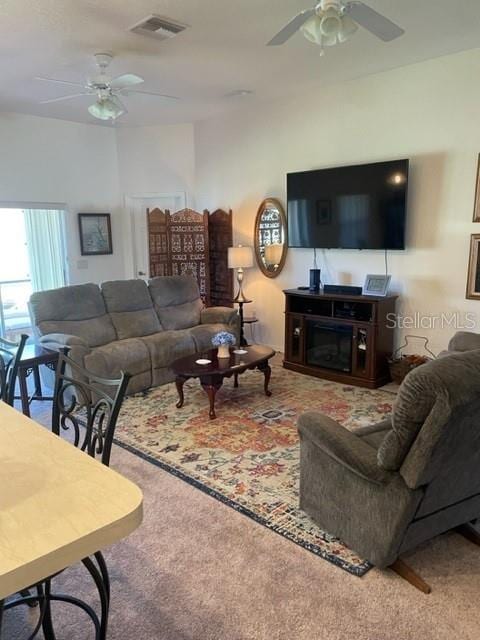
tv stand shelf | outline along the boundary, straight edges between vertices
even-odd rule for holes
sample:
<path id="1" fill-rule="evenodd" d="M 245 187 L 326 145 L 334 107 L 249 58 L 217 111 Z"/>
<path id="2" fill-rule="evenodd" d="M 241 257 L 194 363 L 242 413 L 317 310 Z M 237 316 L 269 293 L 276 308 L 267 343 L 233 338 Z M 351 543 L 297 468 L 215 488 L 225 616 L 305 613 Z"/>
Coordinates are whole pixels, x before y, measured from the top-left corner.
<path id="1" fill-rule="evenodd" d="M 393 350 L 394 331 L 388 322 L 389 314 L 394 314 L 397 296 L 378 297 L 315 293 L 308 291 L 294 289 L 284 291 L 286 297 L 285 320 L 285 352 L 284 367 L 289 369 L 334 381 L 372 388 L 376 388 L 390 381 L 388 362 Z"/>

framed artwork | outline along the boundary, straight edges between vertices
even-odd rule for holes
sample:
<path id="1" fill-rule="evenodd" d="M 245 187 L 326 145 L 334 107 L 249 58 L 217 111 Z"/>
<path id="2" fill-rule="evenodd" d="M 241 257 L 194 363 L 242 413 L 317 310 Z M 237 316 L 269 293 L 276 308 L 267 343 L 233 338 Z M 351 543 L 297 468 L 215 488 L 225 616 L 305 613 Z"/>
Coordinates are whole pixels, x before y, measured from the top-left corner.
<path id="1" fill-rule="evenodd" d="M 365 282 L 363 289 L 363 295 L 381 296 L 383 297 L 387 295 L 391 279 L 391 275 L 383 275 L 367 274 Z"/>
<path id="2" fill-rule="evenodd" d="M 467 284 L 466 298 L 480 300 L 480 265 L 479 254 L 480 234 L 472 234 L 471 237 L 469 262 Z"/>
<path id="3" fill-rule="evenodd" d="M 79 224 L 81 256 L 101 255 L 108 255 L 113 253 L 110 216 L 110 213 L 78 213 Z"/>
<path id="4" fill-rule="evenodd" d="M 475 202 L 474 207 L 473 222 L 480 222 L 480 154 L 479 154 L 477 166 L 476 188 L 475 195 Z"/>

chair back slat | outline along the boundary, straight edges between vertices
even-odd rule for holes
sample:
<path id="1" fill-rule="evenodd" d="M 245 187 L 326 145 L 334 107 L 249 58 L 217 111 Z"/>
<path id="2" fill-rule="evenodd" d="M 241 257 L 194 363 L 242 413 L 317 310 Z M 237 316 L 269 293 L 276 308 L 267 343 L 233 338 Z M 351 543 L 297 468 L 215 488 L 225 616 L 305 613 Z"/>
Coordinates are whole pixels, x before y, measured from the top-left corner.
<path id="1" fill-rule="evenodd" d="M 23 352 L 25 344 L 28 339 L 28 335 L 22 334 L 19 342 L 15 342 L 0 338 L 0 399 L 13 407 L 14 404 L 16 379 L 17 379 L 18 368 Z"/>
<path id="2" fill-rule="evenodd" d="M 69 434 L 71 443 L 93 457 L 98 457 L 103 464 L 109 465 L 114 433 L 118 416 L 130 377 L 129 373 L 122 373 L 120 378 L 112 379 L 101 378 L 88 371 L 68 357 L 68 348 L 58 354 L 52 416 L 52 431 L 59 436 Z"/>

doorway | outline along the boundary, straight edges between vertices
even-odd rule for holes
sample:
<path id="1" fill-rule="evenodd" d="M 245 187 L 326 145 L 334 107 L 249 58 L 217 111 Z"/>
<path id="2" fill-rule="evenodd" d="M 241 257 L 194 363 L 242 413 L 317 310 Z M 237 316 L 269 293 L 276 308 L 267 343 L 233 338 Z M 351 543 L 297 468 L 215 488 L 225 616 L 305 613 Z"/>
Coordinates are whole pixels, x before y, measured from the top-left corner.
<path id="1" fill-rule="evenodd" d="M 28 301 L 32 292 L 60 287 L 66 285 L 66 260 L 64 226 L 64 211 L 59 209 L 38 209 L 0 208 L 0 227 L 2 231 L 0 242 L 0 336 L 12 341 L 17 341 L 22 333 L 33 335 L 28 308 Z"/>

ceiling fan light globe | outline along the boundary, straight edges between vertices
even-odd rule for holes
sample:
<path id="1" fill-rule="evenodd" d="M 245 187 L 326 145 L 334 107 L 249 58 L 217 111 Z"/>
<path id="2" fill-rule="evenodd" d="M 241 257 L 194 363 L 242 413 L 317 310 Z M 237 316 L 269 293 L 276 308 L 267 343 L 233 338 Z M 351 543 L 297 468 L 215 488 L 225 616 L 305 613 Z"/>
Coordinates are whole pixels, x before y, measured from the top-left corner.
<path id="1" fill-rule="evenodd" d="M 343 16 L 341 20 L 342 25 L 338 33 L 338 40 L 341 44 L 346 41 L 354 35 L 358 29 L 358 25 L 348 16 Z"/>
<path id="2" fill-rule="evenodd" d="M 331 8 L 324 11 L 320 21 L 320 29 L 323 36 L 328 37 L 336 36 L 342 28 L 342 20 L 339 14 L 337 9 Z"/>
<path id="3" fill-rule="evenodd" d="M 117 102 L 114 97 L 99 100 L 88 108 L 89 113 L 93 116 L 98 119 L 105 120 L 114 120 L 124 113 L 124 109 Z"/>
<path id="4" fill-rule="evenodd" d="M 106 120 L 110 119 L 110 117 L 107 112 L 102 108 L 101 104 L 95 103 L 94 104 L 89 106 L 88 109 L 89 113 L 94 117 L 101 120 Z"/>
<path id="5" fill-rule="evenodd" d="M 301 28 L 301 31 L 305 38 L 311 42 L 317 44 L 321 44 L 322 35 L 320 23 L 321 23 L 321 19 L 318 15 L 314 15 L 308 20 L 304 24 Z"/>

